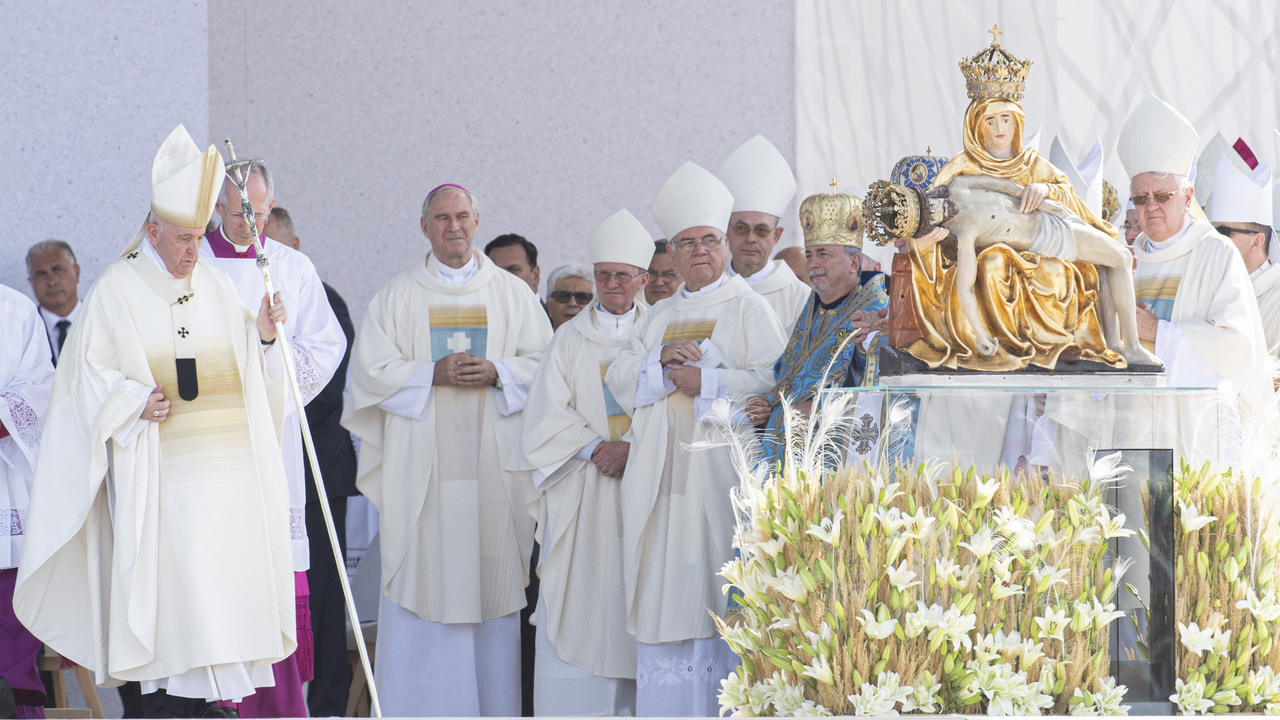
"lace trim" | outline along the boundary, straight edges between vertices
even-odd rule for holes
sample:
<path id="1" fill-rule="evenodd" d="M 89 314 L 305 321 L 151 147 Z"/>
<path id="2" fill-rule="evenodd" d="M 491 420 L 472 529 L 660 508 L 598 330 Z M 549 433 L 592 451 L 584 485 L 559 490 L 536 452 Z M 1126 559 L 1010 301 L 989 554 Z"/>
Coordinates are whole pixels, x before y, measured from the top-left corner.
<path id="1" fill-rule="evenodd" d="M 9 427 L 11 435 L 21 439 L 22 444 L 28 448 L 34 453 L 39 446 L 41 435 L 41 427 L 39 418 L 35 412 L 22 397 L 14 393 L 0 393 L 0 398 L 9 406 L 13 421 L 16 427 Z"/>
<path id="2" fill-rule="evenodd" d="M 21 536 L 25 535 L 25 529 L 27 521 L 27 510 L 23 509 L 0 509 L 0 537 L 6 537 Z"/>
<path id="3" fill-rule="evenodd" d="M 307 532 L 304 508 L 290 508 L 290 532 L 292 540 L 299 540 L 307 538 Z"/>
<path id="4" fill-rule="evenodd" d="M 312 399 L 322 391 L 325 385 L 323 377 L 316 366 L 313 356 L 310 350 L 296 343 L 291 342 L 297 378 L 304 405 L 310 403 Z"/>
<path id="5" fill-rule="evenodd" d="M 714 653 L 703 653 L 699 652 L 691 657 L 663 657 L 647 659 L 637 667 L 637 684 L 645 687 L 658 686 L 685 685 L 714 683 L 718 688 L 719 681 L 728 676 L 729 672 L 736 667 L 736 662 Z"/>
<path id="6" fill-rule="evenodd" d="M 0 455 L 8 465 L 16 469 L 20 469 L 28 466 L 26 458 L 16 441 L 11 435 L 0 439 Z"/>

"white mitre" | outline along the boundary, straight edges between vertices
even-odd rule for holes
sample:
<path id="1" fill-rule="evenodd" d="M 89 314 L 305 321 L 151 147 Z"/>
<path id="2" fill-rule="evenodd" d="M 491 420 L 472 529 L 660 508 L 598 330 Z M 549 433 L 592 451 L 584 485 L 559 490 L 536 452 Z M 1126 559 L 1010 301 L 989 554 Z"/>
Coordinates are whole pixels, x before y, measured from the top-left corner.
<path id="1" fill-rule="evenodd" d="M 172 131 L 159 148 L 153 161 L 151 177 L 152 186 L 151 211 L 164 221 L 183 227 L 204 229 L 211 217 L 215 202 L 225 179 L 225 166 L 221 156 L 213 145 L 202 153 L 181 123 Z M 121 255 L 132 252 L 146 235 L 146 221 Z"/>
<path id="2" fill-rule="evenodd" d="M 1198 135 L 1191 123 L 1174 108 L 1152 94 L 1148 96 L 1131 112 L 1120 131 L 1117 152 L 1130 179 L 1139 174 L 1151 172 L 1187 176 L 1196 156 Z"/>
<path id="3" fill-rule="evenodd" d="M 1103 179 L 1102 175 L 1103 153 L 1101 141 L 1097 140 L 1081 163 L 1076 165 L 1066 151 L 1059 137 L 1055 135 L 1051 144 L 1049 159 L 1050 163 L 1067 176 L 1077 194 L 1092 213 L 1101 218 L 1103 192 Z"/>
<path id="4" fill-rule="evenodd" d="M 697 164 L 687 161 L 663 184 L 654 201 L 651 210 L 654 219 L 666 237 L 673 240 L 683 231 L 695 227 L 711 227 L 726 233 L 734 202 L 733 195 L 717 177 Z"/>
<path id="5" fill-rule="evenodd" d="M 1248 175 L 1242 172 L 1230 161 L 1230 152 L 1219 158 L 1213 174 L 1214 197 L 1209 217 L 1211 222 L 1250 222 L 1271 226 L 1273 219 L 1273 196 L 1270 164 L 1260 160 L 1258 167 Z"/>
<path id="6" fill-rule="evenodd" d="M 716 174 L 732 194 L 734 199 L 733 212 L 761 212 L 780 218 L 795 197 L 797 182 L 787 161 L 777 149 L 763 136 L 757 135 L 736 149 L 724 162 Z"/>
<path id="7" fill-rule="evenodd" d="M 1190 180 L 1193 185 L 1196 199 L 1203 205 L 1208 206 L 1211 202 L 1215 186 L 1216 166 L 1220 158 L 1226 157 L 1236 169 L 1245 174 L 1251 173 L 1249 166 L 1220 133 L 1216 133 L 1203 150 L 1194 167 Z"/>
<path id="8" fill-rule="evenodd" d="M 640 222 L 627 209 L 622 209 L 599 224 L 589 235 L 589 249 L 592 263 L 620 263 L 634 266 L 642 270 L 647 270 L 655 250 L 654 240 Z"/>

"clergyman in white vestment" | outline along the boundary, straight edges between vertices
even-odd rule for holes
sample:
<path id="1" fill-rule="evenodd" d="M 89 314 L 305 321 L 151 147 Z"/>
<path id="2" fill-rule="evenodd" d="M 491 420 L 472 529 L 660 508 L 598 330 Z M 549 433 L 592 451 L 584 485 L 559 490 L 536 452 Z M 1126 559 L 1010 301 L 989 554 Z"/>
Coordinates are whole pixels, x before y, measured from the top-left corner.
<path id="1" fill-rule="evenodd" d="M 774 384 L 773 367 L 786 341 L 775 312 L 740 278 L 724 274 L 728 259 L 724 239 L 733 198 L 714 175 L 692 163 L 685 163 L 662 187 L 652 207 L 656 222 L 670 239 L 671 255 L 685 282 L 674 296 L 655 305 L 633 330 L 630 342 L 610 367 L 605 378 L 612 393 L 625 409 L 633 409 L 633 446 L 623 479 L 623 553 L 628 609 L 628 628 L 637 638 L 637 716 L 717 716 L 719 685 L 739 660 L 718 635 L 708 610 L 722 616 L 727 605 L 718 571 L 731 558 L 734 521 L 729 491 L 738 483 L 727 447 L 689 448 L 696 443 L 724 441 L 719 428 L 707 422 L 714 402 L 765 393 Z"/>
<path id="2" fill-rule="evenodd" d="M 215 208 L 223 222 L 205 237 L 202 253 L 208 263 L 229 274 L 246 306 L 256 303 L 266 291 L 262 273 L 256 262 L 257 254 L 252 232 L 258 232 L 274 287 L 281 293 L 290 312 L 285 331 L 293 357 L 296 377 L 304 405 L 312 400 L 331 379 L 346 351 L 346 338 L 330 305 L 323 285 L 309 257 L 261 234 L 275 201 L 274 186 L 269 169 L 261 161 L 243 161 L 232 165 L 247 175 L 246 192 L 254 211 L 252 225 L 245 221 L 238 189 L 229 178 L 224 184 Z M 298 611 L 298 652 L 272 669 L 277 681 L 273 690 L 257 693 L 238 708 L 241 718 L 304 717 L 308 714 L 301 683 L 312 680 L 314 667 L 307 576 L 311 561 L 306 524 L 306 462 L 293 392 L 287 394 L 281 448 L 290 501 L 290 527 Z M 333 563 L 331 555 L 317 560 Z"/>
<path id="3" fill-rule="evenodd" d="M 1229 238 L 1240 254 L 1251 282 L 1262 320 L 1268 353 L 1273 356 L 1280 354 L 1280 248 L 1273 230 L 1273 190 L 1270 164 L 1259 158 L 1257 167 L 1248 175 L 1240 172 L 1226 156 L 1218 160 L 1214 175 L 1214 202 L 1210 211 L 1210 221 L 1219 233 Z"/>
<path id="4" fill-rule="evenodd" d="M 47 412 L 54 374 L 44 325 L 35 305 L 24 294 L 0 284 L 0 676 L 9 682 L 21 717 L 42 717 L 46 692 L 37 670 L 37 659 L 43 644 L 13 616 L 13 591 L 28 518 L 29 499 L 43 422 Z"/>
<path id="5" fill-rule="evenodd" d="M 224 171 L 221 158 L 212 146 L 202 154 L 180 125 L 163 144 L 153 165 L 152 213 L 122 257 L 107 267 L 86 296 L 80 318 L 63 348 L 33 485 L 29 531 L 23 551 L 14 603 L 17 616 L 43 641 L 65 657 L 94 671 L 100 684 L 140 681 L 144 711 L 151 715 L 216 717 L 229 712 L 208 701 L 239 699 L 272 682 L 271 665 L 292 653 L 296 646 L 287 498 L 278 444 L 284 388 L 274 322 L 288 319 L 278 295 L 272 308 L 263 295 L 257 315 L 245 308 L 228 276 L 199 260 L 199 246 Z"/>
<path id="6" fill-rule="evenodd" d="M 778 150 L 764 136 L 756 136 L 739 147 L 725 161 L 716 174 L 733 195 L 734 202 L 726 236 L 731 258 L 728 270 L 729 275 L 740 275 L 755 291 L 763 296 L 777 315 L 784 331 L 789 335 L 810 297 L 810 288 L 784 260 L 770 258 L 784 228 L 779 225 L 779 220 L 795 196 L 797 184 L 789 165 Z"/>
<path id="7" fill-rule="evenodd" d="M 533 494 L 527 474 L 506 471 L 502 458 L 518 442 L 520 416 L 535 369 L 551 336 L 549 320 L 527 285 L 472 248 L 479 215 L 473 196 L 458 185 L 444 185 L 430 192 L 423 205 L 422 228 L 432 247 L 425 259 L 392 279 L 373 298 L 355 342 L 351 362 L 351 389 L 342 424 L 362 439 L 356 485 L 380 511 L 382 585 L 375 667 L 383 712 L 389 716 L 515 716 L 520 714 L 520 660 L 519 611 L 524 606 L 534 522 L 525 509 Z"/>
<path id="8" fill-rule="evenodd" d="M 626 626 L 625 583 L 623 579 L 621 479 L 632 441 L 630 418 L 603 382 L 606 370 L 629 340 L 631 330 L 649 309 L 635 299 L 646 284 L 655 242 L 637 219 L 623 209 L 594 228 L 589 241 L 598 300 L 557 330 L 534 377 L 523 419 L 520 469 L 530 470 L 538 493 L 536 509 L 541 547 L 534 683 L 534 709 L 537 716 L 602 716 L 634 714 L 636 645 Z"/>

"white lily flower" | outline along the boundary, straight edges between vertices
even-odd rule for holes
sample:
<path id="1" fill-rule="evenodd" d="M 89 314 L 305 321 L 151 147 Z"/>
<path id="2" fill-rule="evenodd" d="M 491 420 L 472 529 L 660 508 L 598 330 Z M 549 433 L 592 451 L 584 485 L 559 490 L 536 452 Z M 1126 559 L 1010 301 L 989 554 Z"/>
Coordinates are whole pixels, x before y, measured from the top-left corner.
<path id="1" fill-rule="evenodd" d="M 830 717 L 831 713 L 827 708 L 810 700 L 805 700 L 799 708 L 797 708 L 793 714 L 794 717 Z"/>
<path id="2" fill-rule="evenodd" d="M 804 670 L 801 674 L 827 685 L 834 685 L 834 677 L 831 669 L 825 656 L 817 656 L 810 663 L 804 666 Z"/>
<path id="3" fill-rule="evenodd" d="M 1049 582 L 1045 590 L 1051 589 L 1055 585 L 1060 583 L 1065 584 L 1069 573 L 1067 568 L 1060 569 L 1050 565 L 1044 565 L 1032 569 L 1031 574 L 1036 583 L 1038 591 L 1040 584 L 1048 578 Z"/>
<path id="4" fill-rule="evenodd" d="M 1233 632 L 1229 630 L 1223 631 L 1214 631 L 1211 651 L 1222 657 L 1228 657 L 1230 649 L 1230 637 Z"/>
<path id="5" fill-rule="evenodd" d="M 767 628 L 771 630 L 777 630 L 785 632 L 793 632 L 798 629 L 798 622 L 794 616 L 789 616 L 777 619 Z"/>
<path id="6" fill-rule="evenodd" d="M 1213 651 L 1214 641 L 1214 628 L 1201 629 L 1196 622 L 1192 622 L 1188 626 L 1178 622 L 1179 639 L 1189 652 L 1194 652 L 1199 658 L 1205 650 Z"/>
<path id="7" fill-rule="evenodd" d="M 975 476 L 975 488 L 979 503 L 984 503 L 990 500 L 998 490 L 1000 486 L 1000 479 L 997 477 L 986 478 Z"/>
<path id="8" fill-rule="evenodd" d="M 1064 610 L 1058 609 L 1050 609 L 1043 615 L 1034 619 L 1039 628 L 1042 638 L 1053 638 L 1064 644 L 1063 631 L 1068 626 L 1069 620 Z"/>
<path id="9" fill-rule="evenodd" d="M 878 476 L 873 478 L 871 483 L 872 497 L 873 502 L 882 507 L 886 507 L 895 499 L 904 494 L 899 490 L 900 484 L 899 482 L 886 483 L 883 478 Z"/>
<path id="10" fill-rule="evenodd" d="M 890 565 L 885 568 L 887 577 L 892 585 L 900 592 L 906 592 L 909 588 L 923 584 L 914 578 L 918 577 L 914 571 L 904 568 L 900 569 L 894 565 Z"/>
<path id="11" fill-rule="evenodd" d="M 891 618 L 884 621 L 877 621 L 875 616 L 868 609 L 864 608 L 861 611 L 861 616 L 856 617 L 857 621 L 863 625 L 865 634 L 874 640 L 882 640 L 887 638 L 894 633 L 894 629 L 898 623 L 897 619 Z"/>
<path id="12" fill-rule="evenodd" d="M 755 545 L 757 558 L 762 554 L 766 555 L 774 559 L 786 544 L 785 538 L 778 537 L 765 541 L 756 543 Z"/>
<path id="13" fill-rule="evenodd" d="M 1135 534 L 1135 531 L 1129 530 L 1125 528 L 1126 515 L 1121 513 L 1111 518 L 1105 505 L 1102 505 L 1096 520 L 1100 526 L 1103 540 L 1115 538 L 1126 538 Z"/>
<path id="14" fill-rule="evenodd" d="M 1168 698 L 1175 703 L 1184 714 L 1206 714 L 1211 711 L 1214 705 L 1213 699 L 1204 698 L 1204 684 L 1199 682 L 1184 682 L 1180 677 L 1176 681 L 1176 692 Z"/>
<path id="15" fill-rule="evenodd" d="M 1194 504 L 1187 504 L 1182 507 L 1180 520 L 1181 519 L 1182 528 L 1184 532 L 1193 532 L 1204 527 L 1217 520 L 1217 516 L 1200 514 Z"/>
<path id="16" fill-rule="evenodd" d="M 900 531 L 910 522 L 910 518 L 904 518 L 900 509 L 896 507 L 886 508 L 880 507 L 875 512 L 875 516 L 880 523 L 886 536 L 890 536 Z"/>
<path id="17" fill-rule="evenodd" d="M 1276 592 L 1272 590 L 1266 590 L 1261 598 L 1257 596 L 1253 587 L 1248 587 L 1246 600 L 1237 601 L 1236 607 L 1249 610 L 1252 615 L 1268 623 L 1273 623 L 1280 618 L 1280 602 L 1277 602 Z"/>
<path id="18" fill-rule="evenodd" d="M 834 516 L 830 518 L 824 517 L 819 524 L 811 524 L 806 532 L 828 544 L 833 546 L 837 544 L 840 536 L 841 522 L 844 516 L 842 511 L 837 509 Z"/>
<path id="19" fill-rule="evenodd" d="M 991 554 L 996 548 L 996 541 L 990 528 L 984 526 L 970 538 L 969 542 L 960 542 L 958 545 L 967 549 L 973 554 L 976 559 L 981 559 Z"/>
<path id="20" fill-rule="evenodd" d="M 991 588 L 992 596 L 991 600 L 998 601 L 1010 597 L 1024 594 L 1024 589 L 1022 585 L 1018 584 L 1013 584 L 1007 585 L 1001 580 L 997 578 L 992 584 Z"/>
<path id="21" fill-rule="evenodd" d="M 948 557 L 941 557 L 935 561 L 935 575 L 936 581 L 940 586 L 948 584 L 949 580 L 956 576 L 957 571 L 959 567 L 953 560 Z"/>
<path id="22" fill-rule="evenodd" d="M 918 507 L 916 513 L 910 516 L 904 516 L 904 519 L 908 521 L 906 525 L 908 529 L 904 532 L 904 536 L 918 541 L 924 540 L 930 533 L 933 527 L 936 522 L 936 518 L 927 515 L 923 507 Z"/>

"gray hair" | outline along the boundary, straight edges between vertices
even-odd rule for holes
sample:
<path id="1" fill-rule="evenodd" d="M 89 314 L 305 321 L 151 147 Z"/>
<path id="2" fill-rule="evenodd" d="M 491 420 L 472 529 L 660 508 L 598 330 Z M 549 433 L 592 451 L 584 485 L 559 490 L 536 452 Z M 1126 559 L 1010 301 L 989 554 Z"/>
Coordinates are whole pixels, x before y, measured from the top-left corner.
<path id="1" fill-rule="evenodd" d="M 592 293 L 595 294 L 594 273 L 591 269 L 580 263 L 571 263 L 555 268 L 550 274 L 546 286 L 548 299 L 558 283 L 562 280 L 568 277 L 578 277 L 588 281 L 592 286 Z"/>
<path id="2" fill-rule="evenodd" d="M 31 270 L 31 262 L 34 255 L 41 255 L 56 250 L 60 250 L 66 253 L 73 265 L 77 263 L 75 254 L 71 246 L 66 242 L 62 240 L 50 238 L 39 242 L 30 247 L 26 256 L 26 266 L 29 273 Z"/>
<path id="3" fill-rule="evenodd" d="M 1145 173 L 1159 180 L 1162 180 L 1169 177 L 1173 177 L 1176 181 L 1178 190 L 1181 191 L 1193 187 L 1187 176 L 1170 173 L 1154 172 Z"/>
<path id="4" fill-rule="evenodd" d="M 845 247 L 846 256 L 851 257 L 855 255 L 862 256 L 862 249 L 860 248 L 849 246 Z"/>
<path id="5" fill-rule="evenodd" d="M 247 185 L 249 179 L 253 177 L 255 173 L 259 174 L 265 181 L 268 203 L 275 199 L 273 179 L 263 160 L 243 160 L 227 165 L 227 180 L 231 180 L 235 177 L 234 168 L 246 173 L 244 179 Z M 227 183 L 224 182 L 220 191 L 218 199 L 224 206 L 228 205 L 227 190 Z"/>
<path id="6" fill-rule="evenodd" d="M 286 230 L 291 235 L 297 234 L 290 214 L 285 208 L 277 206 L 272 209 L 269 216 L 280 226 Z"/>
<path id="7" fill-rule="evenodd" d="M 424 219 L 428 218 L 428 210 L 431 203 L 436 197 L 446 192 L 459 192 L 467 196 L 470 203 L 473 215 L 478 216 L 479 212 L 479 204 L 477 198 L 468 191 L 456 185 L 450 184 L 446 184 L 436 188 L 429 193 L 424 200 L 421 209 L 421 217 Z"/>

